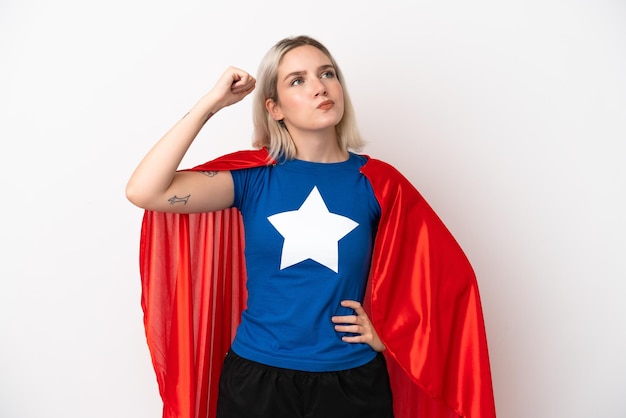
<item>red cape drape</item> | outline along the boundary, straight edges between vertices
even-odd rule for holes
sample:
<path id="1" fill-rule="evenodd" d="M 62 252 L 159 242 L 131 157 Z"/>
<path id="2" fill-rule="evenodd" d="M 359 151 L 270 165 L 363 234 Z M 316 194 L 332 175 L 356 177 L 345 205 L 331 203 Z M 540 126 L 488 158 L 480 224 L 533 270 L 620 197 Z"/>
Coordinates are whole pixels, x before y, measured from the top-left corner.
<path id="1" fill-rule="evenodd" d="M 376 329 L 387 348 L 386 355 L 392 387 L 396 418 L 495 418 L 495 409 L 486 336 L 478 288 L 473 269 L 457 242 L 418 191 L 394 168 L 380 160 L 369 159 L 361 171 L 370 181 L 383 213 L 376 239 L 365 306 Z M 215 414 L 219 376 L 224 356 L 229 348 L 246 301 L 243 223 L 236 208 L 218 212 L 183 215 L 146 211 L 143 219 L 140 250 L 140 269 L 142 281 L 142 304 L 147 339 L 163 404 L 163 418 L 213 418 Z M 262 165 L 270 162 L 266 149 L 255 151 L 242 151 L 222 157 L 194 168 L 198 170 L 231 170 Z"/>

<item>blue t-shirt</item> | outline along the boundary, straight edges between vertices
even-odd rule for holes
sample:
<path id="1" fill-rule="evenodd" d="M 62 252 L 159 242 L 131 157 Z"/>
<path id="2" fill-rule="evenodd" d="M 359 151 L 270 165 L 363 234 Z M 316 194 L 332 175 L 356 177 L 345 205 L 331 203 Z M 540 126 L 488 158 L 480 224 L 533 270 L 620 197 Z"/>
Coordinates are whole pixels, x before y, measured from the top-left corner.
<path id="1" fill-rule="evenodd" d="M 290 160 L 271 166 L 232 171 L 235 194 L 234 205 L 242 213 L 245 231 L 248 302 L 232 346 L 233 351 L 244 358 L 272 366 L 305 371 L 336 371 L 360 366 L 374 358 L 375 353 L 369 345 L 348 343 L 341 341 L 342 334 L 335 331 L 331 316 L 353 314 L 352 310 L 340 306 L 340 302 L 347 299 L 363 301 L 380 210 L 369 181 L 359 172 L 366 158 L 350 153 L 348 161 L 336 163 L 320 163 Z"/>

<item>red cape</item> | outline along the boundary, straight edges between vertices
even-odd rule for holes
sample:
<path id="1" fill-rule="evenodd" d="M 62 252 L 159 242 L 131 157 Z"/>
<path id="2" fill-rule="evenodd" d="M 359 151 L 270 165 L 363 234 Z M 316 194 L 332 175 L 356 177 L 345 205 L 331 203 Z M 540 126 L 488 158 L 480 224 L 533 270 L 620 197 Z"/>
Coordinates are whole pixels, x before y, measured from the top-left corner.
<path id="1" fill-rule="evenodd" d="M 428 204 L 410 182 L 391 166 L 381 161 L 370 158 L 360 171 L 370 180 L 382 212 L 379 228 L 376 238 L 365 306 L 378 333 L 387 348 L 385 352 L 392 385 L 396 418 L 495 418 L 495 409 L 484 321 L 476 279 L 472 267 L 456 241 Z M 229 348 L 246 301 L 243 223 L 238 211 L 232 208 L 219 212 L 185 215 L 146 211 L 143 220 L 140 250 L 140 266 L 142 282 L 142 303 L 147 340 L 164 406 L 163 418 L 211 418 L 215 416 L 219 377 L 224 356 Z M 267 149 L 255 151 L 240 151 L 198 166 L 193 170 L 232 170 L 269 164 Z"/>

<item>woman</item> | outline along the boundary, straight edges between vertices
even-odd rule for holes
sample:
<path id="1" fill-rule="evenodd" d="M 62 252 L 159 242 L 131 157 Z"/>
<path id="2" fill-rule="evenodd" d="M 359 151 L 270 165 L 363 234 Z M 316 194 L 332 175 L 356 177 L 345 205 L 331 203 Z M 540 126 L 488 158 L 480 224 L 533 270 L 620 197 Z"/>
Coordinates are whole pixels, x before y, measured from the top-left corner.
<path id="1" fill-rule="evenodd" d="M 246 152 L 187 171 L 176 171 L 183 157 L 205 123 L 220 110 L 243 99 L 255 89 L 256 81 L 248 72 L 229 67 L 209 93 L 149 151 L 128 181 L 127 199 L 150 212 L 203 213 L 237 208 L 244 222 L 247 281 L 247 303 L 222 370 L 217 403 L 217 417 L 390 417 L 394 416 L 388 371 L 382 353 L 389 341 L 391 359 L 399 364 L 408 382 L 400 401 L 419 387 L 456 413 L 469 416 L 490 406 L 477 407 L 456 393 L 447 393 L 448 381 L 437 375 L 435 387 L 429 387 L 429 376 L 444 372 L 451 363 L 466 363 L 466 348 L 432 361 L 417 350 L 431 350 L 423 328 L 431 309 L 428 302 L 416 312 L 402 309 L 425 297 L 414 286 L 426 279 L 411 280 L 411 276 L 424 273 L 418 230 L 408 236 L 408 265 L 391 236 L 405 235 L 406 225 L 399 228 L 399 220 L 408 214 L 431 228 L 435 235 L 445 241 L 442 252 L 456 259 L 438 278 L 460 273 L 463 299 L 475 301 L 475 292 L 466 293 L 468 282 L 474 288 L 473 273 L 461 251 L 434 214 L 408 182 L 388 165 L 354 153 L 362 145 L 341 71 L 327 49 L 313 38 L 303 36 L 281 40 L 266 55 L 258 71 L 259 85 L 254 104 L 255 144 L 260 151 Z M 481 381 L 489 372 L 479 303 L 465 302 L 474 308 L 469 325 L 478 321 L 472 358 L 481 368 Z M 377 304 L 371 305 L 383 332 L 382 339 L 363 307 L 367 282 L 371 272 Z M 441 333 L 444 345 L 463 331 L 446 330 Z M 443 300 L 457 300 L 459 293 L 436 295 Z M 444 318 L 443 326 L 460 327 L 457 321 Z M 396 203 L 397 196 L 407 196 L 410 205 Z M 396 402 L 399 416 L 410 410 Z M 491 387 L 490 378 L 483 390 L 489 399 Z M 177 412 L 167 412 L 168 416 L 184 416 Z"/>

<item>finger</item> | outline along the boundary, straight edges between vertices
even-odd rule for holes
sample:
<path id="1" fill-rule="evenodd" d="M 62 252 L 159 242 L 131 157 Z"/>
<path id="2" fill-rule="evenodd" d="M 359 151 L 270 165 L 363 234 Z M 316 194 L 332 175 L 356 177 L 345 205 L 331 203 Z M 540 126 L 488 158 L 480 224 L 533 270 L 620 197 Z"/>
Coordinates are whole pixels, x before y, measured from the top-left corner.
<path id="1" fill-rule="evenodd" d="M 344 300 L 342 301 L 341 302 L 341 306 L 353 309 L 359 315 L 365 313 L 361 303 L 357 301 L 351 300 Z"/>
<path id="2" fill-rule="evenodd" d="M 360 326 L 356 325 L 337 325 L 334 327 L 337 332 L 351 333 L 354 334 L 362 334 L 361 330 L 362 331 Z"/>
<path id="3" fill-rule="evenodd" d="M 364 343 L 366 342 L 364 338 L 362 336 L 358 335 L 354 336 L 344 336 L 342 337 L 342 341 L 349 343 Z"/>
<path id="4" fill-rule="evenodd" d="M 353 308 L 357 316 L 367 316 L 367 315 L 364 309 L 361 304 L 357 302 L 354 308 Z"/>
<path id="5" fill-rule="evenodd" d="M 233 87 L 245 89 L 255 85 L 256 81 L 252 76 L 246 75 L 246 76 L 239 80 L 233 83 Z"/>
<path id="6" fill-rule="evenodd" d="M 361 317 L 367 320 L 369 320 L 368 316 L 361 303 L 357 301 L 345 300 L 341 302 L 342 306 L 353 309 L 355 312 L 356 318 Z"/>
<path id="7" fill-rule="evenodd" d="M 240 94 L 247 94 L 251 92 L 255 89 L 255 84 L 253 83 L 250 84 L 245 86 L 243 86 L 239 89 L 238 89 L 233 93 Z"/>
<path id="8" fill-rule="evenodd" d="M 236 68 L 232 68 L 231 74 L 232 82 L 233 84 L 238 83 L 245 84 L 254 79 L 250 74 L 245 71 Z"/>
<path id="9" fill-rule="evenodd" d="M 245 82 L 241 84 L 238 82 L 232 85 L 231 88 L 231 93 L 236 94 L 247 94 L 254 90 L 255 86 L 255 82 L 256 81 L 252 80 L 251 81 Z"/>
<path id="10" fill-rule="evenodd" d="M 356 315 L 349 315 L 345 316 L 335 316 L 331 318 L 332 322 L 335 323 L 343 323 L 356 324 L 358 320 L 358 316 Z"/>
<path id="11" fill-rule="evenodd" d="M 240 88 L 240 86 L 248 85 L 252 81 L 254 81 L 254 78 L 244 71 L 235 67 L 229 67 L 223 74 L 218 83 L 219 84 L 230 87 L 231 91 L 234 88 Z"/>

